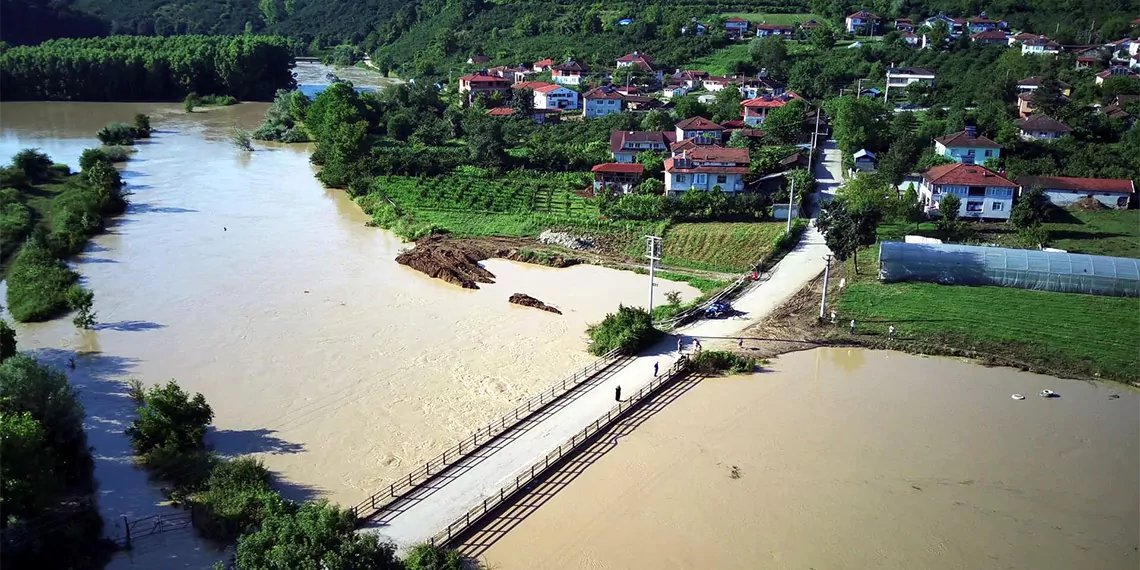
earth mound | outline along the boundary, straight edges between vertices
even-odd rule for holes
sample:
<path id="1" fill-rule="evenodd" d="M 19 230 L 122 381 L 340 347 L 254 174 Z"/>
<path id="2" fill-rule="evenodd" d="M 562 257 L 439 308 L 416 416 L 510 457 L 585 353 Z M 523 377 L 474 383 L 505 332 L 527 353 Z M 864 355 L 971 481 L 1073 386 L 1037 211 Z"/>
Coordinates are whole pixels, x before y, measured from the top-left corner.
<path id="1" fill-rule="evenodd" d="M 521 293 L 516 293 L 510 296 L 509 301 L 510 303 L 539 309 L 561 315 L 563 313 L 558 309 L 548 305 L 528 295 Z"/>

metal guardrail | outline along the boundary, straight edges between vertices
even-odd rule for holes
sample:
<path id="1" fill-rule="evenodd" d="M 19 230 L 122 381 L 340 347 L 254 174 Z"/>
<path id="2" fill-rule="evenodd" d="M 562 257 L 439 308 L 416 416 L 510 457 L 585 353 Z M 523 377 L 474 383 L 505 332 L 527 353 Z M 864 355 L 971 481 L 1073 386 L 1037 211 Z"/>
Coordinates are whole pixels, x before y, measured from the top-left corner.
<path id="1" fill-rule="evenodd" d="M 123 527 L 124 535 L 112 539 L 116 544 L 127 549 L 131 548 L 133 541 L 143 538 L 167 532 L 188 529 L 193 525 L 193 513 L 180 513 L 172 515 L 154 515 L 134 520 L 128 520 L 124 515 L 123 520 Z"/>
<path id="2" fill-rule="evenodd" d="M 444 546 L 471 528 L 473 522 L 478 523 L 481 518 L 507 502 L 516 492 L 528 485 L 554 465 L 565 456 L 574 452 L 592 436 L 606 429 L 626 412 L 636 406 L 662 386 L 672 381 L 688 369 L 690 362 L 687 356 L 682 356 L 664 373 L 610 410 L 605 415 L 591 423 L 567 441 L 541 459 L 533 463 L 512 481 L 500 489 L 497 495 L 492 495 L 460 517 L 455 520 L 428 541 L 433 545 Z"/>
<path id="3" fill-rule="evenodd" d="M 497 420 L 480 429 L 413 471 L 367 498 L 350 509 L 358 522 L 369 519 L 400 498 L 407 492 L 449 468 L 472 452 L 512 428 L 538 410 L 561 397 L 616 361 L 621 354 L 620 349 L 614 349 L 585 367 L 532 397 Z"/>

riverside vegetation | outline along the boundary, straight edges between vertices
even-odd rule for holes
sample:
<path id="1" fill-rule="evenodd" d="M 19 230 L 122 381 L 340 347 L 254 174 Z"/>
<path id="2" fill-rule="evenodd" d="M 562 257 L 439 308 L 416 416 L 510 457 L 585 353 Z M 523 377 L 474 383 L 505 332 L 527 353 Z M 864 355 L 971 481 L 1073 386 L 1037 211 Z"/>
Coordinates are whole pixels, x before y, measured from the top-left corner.
<path id="1" fill-rule="evenodd" d="M 282 498 L 272 487 L 272 475 L 259 460 L 248 458 L 223 458 L 205 447 L 205 434 L 214 414 L 202 394 L 189 395 L 173 381 L 144 389 L 139 381 L 132 382 L 130 394 L 139 406 L 138 417 L 126 431 L 139 460 L 150 470 L 153 477 L 167 485 L 166 492 L 175 503 L 191 511 L 194 526 L 202 536 L 224 543 L 237 542 L 232 567 L 248 570 L 267 570 L 281 568 L 323 568 L 331 570 L 459 570 L 462 566 L 458 553 L 426 545 L 416 546 L 403 561 L 396 558 L 394 545 L 381 542 L 376 534 L 356 532 L 356 520 L 351 512 L 324 501 L 309 501 L 299 504 Z M 219 562 L 215 567 L 224 568 L 228 566 Z"/>
<path id="2" fill-rule="evenodd" d="M 17 352 L 15 332 L 0 319 L 0 422 L 0 506 L 5 514 L 0 520 L 0 546 L 5 554 L 0 559 L 0 568 L 100 568 L 109 558 L 113 545 L 102 537 L 103 523 L 95 501 L 94 463 L 83 426 L 85 413 L 74 389 L 62 372 Z"/>

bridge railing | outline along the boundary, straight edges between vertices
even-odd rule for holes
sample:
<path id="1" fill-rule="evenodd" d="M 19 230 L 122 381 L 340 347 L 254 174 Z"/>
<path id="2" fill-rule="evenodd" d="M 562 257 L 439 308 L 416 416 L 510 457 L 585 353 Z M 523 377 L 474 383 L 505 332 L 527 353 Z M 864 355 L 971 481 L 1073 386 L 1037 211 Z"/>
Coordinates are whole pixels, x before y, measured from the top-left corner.
<path id="1" fill-rule="evenodd" d="M 496 494 L 486 498 L 462 516 L 455 520 L 428 541 L 433 545 L 445 546 L 453 539 L 472 528 L 472 523 L 477 523 L 486 515 L 507 502 L 516 492 L 530 484 L 565 456 L 575 452 L 581 446 L 590 440 L 590 437 L 608 428 L 626 412 L 639 404 L 661 387 L 687 371 L 689 364 L 688 356 L 682 356 L 664 373 L 642 388 L 626 400 L 621 402 L 547 455 L 533 463 L 519 474 Z"/>
<path id="2" fill-rule="evenodd" d="M 614 349 L 562 380 L 530 398 L 498 419 L 479 429 L 442 453 L 351 508 L 357 521 L 366 520 L 397 500 L 405 493 L 449 468 L 468 454 L 512 428 L 531 414 L 566 394 L 617 360 L 621 355 L 620 349 Z"/>

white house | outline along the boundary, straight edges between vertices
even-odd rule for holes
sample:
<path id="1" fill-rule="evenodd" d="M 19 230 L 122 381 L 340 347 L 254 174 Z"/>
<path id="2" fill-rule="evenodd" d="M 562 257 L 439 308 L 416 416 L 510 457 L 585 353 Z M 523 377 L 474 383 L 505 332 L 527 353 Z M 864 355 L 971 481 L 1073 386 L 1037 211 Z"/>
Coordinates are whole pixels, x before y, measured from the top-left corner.
<path id="1" fill-rule="evenodd" d="M 616 60 L 616 68 L 633 68 L 637 69 L 653 78 L 656 82 L 660 83 L 662 79 L 662 71 L 656 67 L 650 59 L 645 55 L 636 51 L 621 57 Z"/>
<path id="2" fill-rule="evenodd" d="M 1056 55 L 1060 53 L 1061 49 L 1061 45 L 1048 37 L 1043 35 L 1033 37 L 1021 40 L 1021 51 L 1023 55 Z"/>
<path id="3" fill-rule="evenodd" d="M 1072 130 L 1069 126 L 1046 115 L 1040 114 L 1035 114 L 1019 120 L 1015 123 L 1019 130 L 1020 136 L 1025 140 L 1051 140 L 1060 138 L 1067 135 Z"/>
<path id="4" fill-rule="evenodd" d="M 744 36 L 748 31 L 750 24 L 749 20 L 739 17 L 735 17 L 726 18 L 724 25 L 727 35 L 734 38 L 739 38 Z"/>
<path id="5" fill-rule="evenodd" d="M 845 32 L 858 35 L 873 35 L 879 17 L 876 15 L 865 10 L 860 10 L 845 17 Z"/>
<path id="6" fill-rule="evenodd" d="M 770 36 L 781 37 L 787 39 L 794 39 L 795 35 L 795 28 L 790 25 L 762 24 L 756 25 L 756 36 L 761 38 Z"/>
<path id="7" fill-rule="evenodd" d="M 1091 197 L 1111 208 L 1126 209 L 1136 192 L 1133 180 L 1063 177 L 1046 177 L 1023 176 L 1017 179 L 1019 186 L 1019 195 L 1023 195 L 1035 186 L 1040 186 L 1051 202 L 1058 206 L 1066 206 L 1086 197 Z"/>
<path id="8" fill-rule="evenodd" d="M 512 88 L 516 90 L 521 89 L 529 89 L 533 91 L 533 108 L 538 109 L 576 110 L 580 108 L 579 101 L 579 94 L 575 91 L 564 86 L 543 82 L 528 81 L 513 84 Z"/>
<path id="9" fill-rule="evenodd" d="M 746 124 L 753 126 L 762 124 L 766 119 L 768 114 L 775 109 L 781 108 L 787 104 L 792 100 L 799 97 L 792 92 L 785 92 L 784 94 L 777 96 L 765 94 L 741 102 L 743 119 Z"/>
<path id="10" fill-rule="evenodd" d="M 588 68 L 581 64 L 571 59 L 564 63 L 556 65 L 551 68 L 552 81 L 561 85 L 580 85 L 584 76 L 588 73 Z"/>
<path id="11" fill-rule="evenodd" d="M 584 102 L 584 115 L 586 119 L 601 117 L 611 114 L 623 112 L 623 98 L 621 94 L 611 86 L 601 86 L 586 92 L 583 96 Z"/>
<path id="12" fill-rule="evenodd" d="M 1099 86 L 1103 84 L 1106 79 L 1116 76 L 1126 76 L 1135 77 L 1140 76 L 1137 72 L 1133 71 L 1127 67 L 1115 65 L 1110 68 L 1096 74 L 1095 77 L 1095 84 Z"/>
<path id="13" fill-rule="evenodd" d="M 703 89 L 712 93 L 725 89 L 729 85 L 737 81 L 733 78 L 721 76 L 707 76 L 700 81 Z"/>
<path id="14" fill-rule="evenodd" d="M 927 19 L 922 22 L 925 27 L 932 29 L 940 24 L 944 24 L 951 37 L 956 37 L 963 33 L 964 27 L 967 23 L 964 18 L 952 17 L 942 13 L 936 15 Z"/>
<path id="15" fill-rule="evenodd" d="M 904 88 L 914 83 L 922 83 L 932 87 L 936 78 L 935 72 L 915 67 L 907 67 L 905 68 L 891 68 L 887 70 L 886 75 L 887 81 L 886 85 L 888 89 L 893 88 Z"/>
<path id="16" fill-rule="evenodd" d="M 689 88 L 684 85 L 666 85 L 662 91 L 662 97 L 667 100 L 684 96 L 689 93 Z"/>
<path id="17" fill-rule="evenodd" d="M 666 159 L 664 165 L 664 177 L 666 193 L 672 195 L 681 194 L 691 189 L 710 191 L 718 187 L 722 192 L 731 193 L 744 191 L 743 177 L 750 172 L 750 156 L 747 148 L 726 148 L 715 145 L 708 145 L 686 150 L 680 154 Z"/>
<path id="18" fill-rule="evenodd" d="M 1008 220 L 1013 206 L 1014 195 L 1017 185 L 999 174 L 981 166 L 956 163 L 933 168 L 923 173 L 921 182 L 918 189 L 920 201 L 928 213 L 938 213 L 940 201 L 948 194 L 955 194 L 960 198 L 959 218 L 981 218 L 1003 220 Z"/>
<path id="19" fill-rule="evenodd" d="M 725 130 L 724 127 L 710 120 L 698 116 L 683 120 L 675 124 L 675 141 L 693 140 L 698 144 L 719 144 L 723 138 Z"/>
<path id="20" fill-rule="evenodd" d="M 610 143 L 611 155 L 616 163 L 634 163 L 638 154 L 642 152 L 657 152 L 664 153 L 668 151 L 670 144 L 676 140 L 673 132 L 649 131 L 611 131 Z"/>

